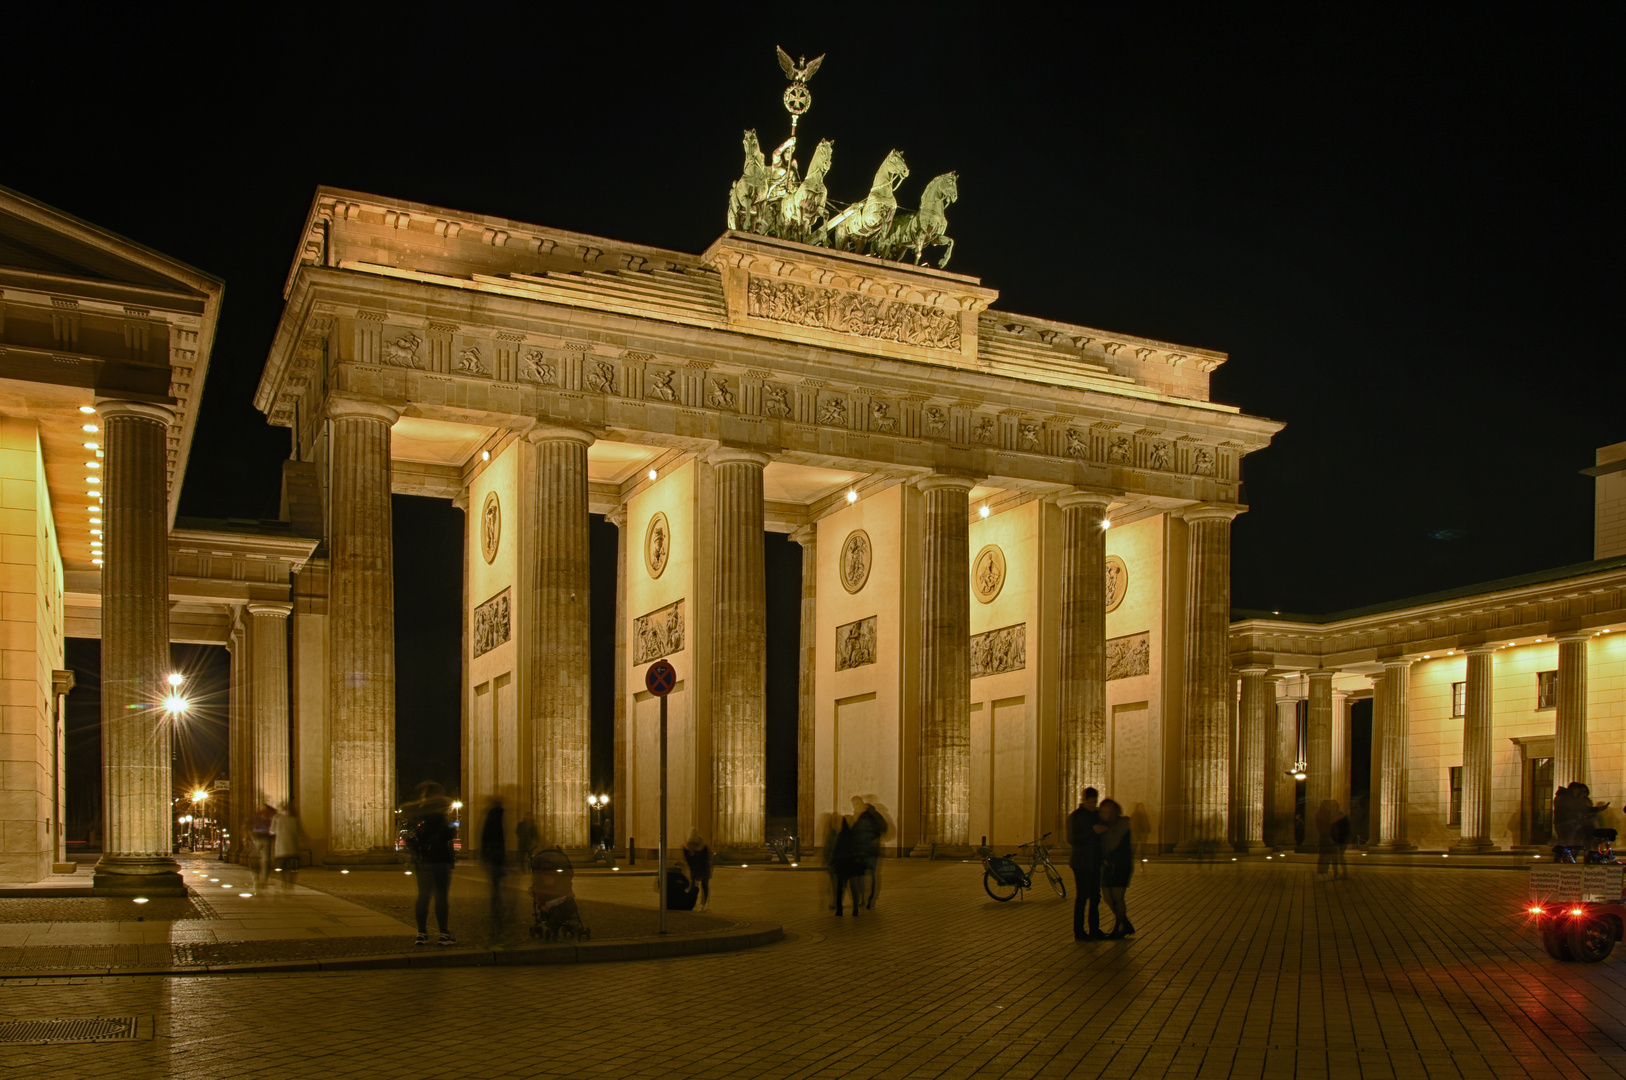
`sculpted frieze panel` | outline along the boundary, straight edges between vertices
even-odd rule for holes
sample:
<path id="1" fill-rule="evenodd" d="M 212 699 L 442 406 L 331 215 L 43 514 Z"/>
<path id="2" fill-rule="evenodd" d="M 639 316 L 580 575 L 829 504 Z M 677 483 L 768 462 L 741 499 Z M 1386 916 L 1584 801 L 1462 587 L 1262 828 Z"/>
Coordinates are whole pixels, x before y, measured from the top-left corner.
<path id="1" fill-rule="evenodd" d="M 460 351 L 459 370 L 465 374 L 478 375 L 489 375 L 490 371 L 485 362 L 478 346 L 470 346 Z"/>
<path id="2" fill-rule="evenodd" d="M 874 615 L 836 627 L 836 659 L 835 670 L 840 671 L 876 663 L 877 641 L 877 617 Z"/>
<path id="3" fill-rule="evenodd" d="M 476 607 L 473 614 L 472 647 L 474 657 L 478 657 L 511 640 L 511 620 L 510 589 L 504 590 Z"/>
<path id="4" fill-rule="evenodd" d="M 669 370 L 651 372 L 651 384 L 646 396 L 665 402 L 675 402 L 679 396 L 673 383 L 677 372 Z"/>
<path id="5" fill-rule="evenodd" d="M 980 550 L 973 562 L 972 583 L 973 593 L 978 601 L 985 604 L 993 601 L 999 594 L 1005 582 L 1007 569 L 1006 560 L 1002 550 L 998 545 L 990 544 Z"/>
<path id="6" fill-rule="evenodd" d="M 750 276 L 747 292 L 747 313 L 756 318 L 928 348 L 961 351 L 961 330 L 958 314 L 925 305 L 838 291 L 800 283 Z"/>
<path id="7" fill-rule="evenodd" d="M 634 665 L 640 665 L 684 651 L 685 644 L 684 600 L 680 599 L 655 611 L 636 618 L 634 628 Z"/>
<path id="8" fill-rule="evenodd" d="M 424 340 L 409 330 L 392 341 L 387 341 L 384 345 L 382 355 L 383 362 L 389 365 L 412 368 L 419 367 L 418 352 Z"/>
<path id="9" fill-rule="evenodd" d="M 665 569 L 669 559 L 671 542 L 670 527 L 664 512 L 657 512 L 652 517 L 646 531 L 645 551 L 646 569 L 652 579 L 658 579 Z"/>
<path id="10" fill-rule="evenodd" d="M 839 569 L 842 585 L 849 594 L 857 594 L 867 582 L 873 562 L 873 547 L 866 531 L 861 529 L 850 532 L 842 546 Z"/>
<path id="11" fill-rule="evenodd" d="M 824 399 L 820 406 L 818 418 L 821 424 L 836 426 L 845 426 L 847 419 L 847 411 L 845 399 L 838 397 Z"/>
<path id="12" fill-rule="evenodd" d="M 784 418 L 791 415 L 792 408 L 788 398 L 788 391 L 784 388 L 772 385 L 763 385 L 763 403 L 762 408 L 763 414 L 771 417 Z"/>
<path id="13" fill-rule="evenodd" d="M 1149 674 L 1149 632 L 1141 632 L 1106 640 L 1108 681 Z"/>
<path id="14" fill-rule="evenodd" d="M 545 361 L 545 354 L 540 350 L 535 349 L 527 351 L 522 361 L 520 374 L 522 379 L 545 386 L 558 386 L 557 368 L 552 364 Z"/>
<path id="15" fill-rule="evenodd" d="M 970 638 L 971 675 L 972 679 L 1025 669 L 1026 624 L 1022 623 L 985 632 Z"/>
<path id="16" fill-rule="evenodd" d="M 594 361 L 591 367 L 587 369 L 585 380 L 588 388 L 595 392 L 608 395 L 616 392 L 616 370 L 613 364 L 606 361 Z"/>
<path id="17" fill-rule="evenodd" d="M 1105 602 L 1105 610 L 1110 613 L 1118 608 L 1126 597 L 1129 584 L 1129 577 L 1126 566 L 1122 559 L 1115 555 L 1108 555 L 1106 559 L 1104 596 Z"/>

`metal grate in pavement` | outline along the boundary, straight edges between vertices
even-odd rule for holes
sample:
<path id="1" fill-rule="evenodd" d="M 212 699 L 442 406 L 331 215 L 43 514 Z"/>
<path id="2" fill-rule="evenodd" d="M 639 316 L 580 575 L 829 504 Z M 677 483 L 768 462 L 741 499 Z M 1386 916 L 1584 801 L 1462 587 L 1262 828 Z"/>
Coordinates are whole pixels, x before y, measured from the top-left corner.
<path id="1" fill-rule="evenodd" d="M 140 1018 L 136 1016 L 90 1017 L 0 1021 L 0 1044 L 48 1044 L 136 1040 L 140 1034 Z"/>

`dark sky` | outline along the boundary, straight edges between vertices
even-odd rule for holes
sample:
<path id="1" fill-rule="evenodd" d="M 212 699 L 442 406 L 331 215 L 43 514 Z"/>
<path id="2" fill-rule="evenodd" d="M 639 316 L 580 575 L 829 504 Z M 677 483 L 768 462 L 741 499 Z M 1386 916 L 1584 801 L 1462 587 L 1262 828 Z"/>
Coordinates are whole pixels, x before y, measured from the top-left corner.
<path id="1" fill-rule="evenodd" d="M 0 182 L 213 272 L 228 286 L 183 499 L 183 514 L 275 517 L 286 432 L 268 428 L 249 404 L 281 305 L 281 289 L 314 188 L 324 183 L 697 253 L 719 234 L 744 127 L 776 143 L 785 127 L 773 46 L 828 59 L 814 80 L 803 140 L 835 137 L 832 195 L 855 198 L 889 148 L 904 150 L 914 174 L 899 195 L 908 204 L 932 174 L 957 168 L 962 199 L 949 210 L 956 269 L 1002 291 L 1000 308 L 1229 352 L 1213 397 L 1288 424 L 1274 446 L 1244 462 L 1246 513 L 1235 526 L 1233 598 L 1238 607 L 1321 613 L 1591 559 L 1592 449 L 1625 439 L 1623 362 L 1608 312 L 1617 308 L 1621 185 L 1620 6 L 1095 5 L 1061 16 L 1005 5 L 830 8 L 774 24 L 757 4 L 714 22 L 617 5 L 601 20 L 561 21 L 558 6 L 383 9 L 365 16 L 334 7 L 253 9 L 261 21 L 228 26 L 210 14 L 160 25 L 146 12 L 79 9 L 70 58 L 59 48 L 62 8 L 37 25 L 8 13 L 12 49 L 0 78 L 9 110 Z"/>

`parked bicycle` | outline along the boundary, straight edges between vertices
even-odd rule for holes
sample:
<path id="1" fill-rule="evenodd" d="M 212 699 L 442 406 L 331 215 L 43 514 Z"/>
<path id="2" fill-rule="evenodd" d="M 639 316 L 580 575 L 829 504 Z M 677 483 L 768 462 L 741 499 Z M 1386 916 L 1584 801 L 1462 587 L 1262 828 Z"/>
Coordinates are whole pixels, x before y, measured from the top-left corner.
<path id="1" fill-rule="evenodd" d="M 1052 834 L 1048 832 L 1035 841 L 1022 845 L 1017 853 L 1002 857 L 986 846 L 978 851 L 983 857 L 985 891 L 996 901 L 1007 902 L 1033 886 L 1037 871 L 1041 871 L 1058 898 L 1066 898 L 1066 888 L 1062 873 L 1050 862 L 1047 845 L 1043 842 Z M 1020 851 L 1027 851 L 1028 866 L 1024 869 L 1016 860 Z"/>

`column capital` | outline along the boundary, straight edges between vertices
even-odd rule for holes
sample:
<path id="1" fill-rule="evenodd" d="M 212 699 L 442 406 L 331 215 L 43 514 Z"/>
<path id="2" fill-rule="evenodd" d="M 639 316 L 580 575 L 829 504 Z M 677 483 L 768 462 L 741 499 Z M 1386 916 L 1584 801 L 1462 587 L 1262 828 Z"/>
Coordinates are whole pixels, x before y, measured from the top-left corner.
<path id="1" fill-rule="evenodd" d="M 719 465 L 735 463 L 753 464 L 764 468 L 772 459 L 767 454 L 749 449 L 725 446 L 719 446 L 704 455 L 703 460 L 714 467 Z"/>
<path id="2" fill-rule="evenodd" d="M 468 510 L 470 496 L 470 492 L 468 488 L 464 488 L 457 496 L 453 497 L 450 501 L 454 507 L 466 514 Z"/>
<path id="3" fill-rule="evenodd" d="M 53 692 L 58 695 L 65 694 L 72 690 L 76 684 L 76 677 L 73 670 L 52 670 L 52 677 Z"/>
<path id="4" fill-rule="evenodd" d="M 1583 641 L 1588 641 L 1595 635 L 1595 631 L 1585 630 L 1575 630 L 1551 635 L 1555 641 L 1561 644 L 1570 642 Z"/>
<path id="5" fill-rule="evenodd" d="M 625 504 L 619 504 L 604 515 L 605 520 L 619 529 L 624 528 L 627 520 L 627 508 Z"/>
<path id="6" fill-rule="evenodd" d="M 575 428 L 537 424 L 524 431 L 523 439 L 534 445 L 546 441 L 577 442 L 588 447 L 598 440 L 591 432 Z"/>
<path id="7" fill-rule="evenodd" d="M 1480 655 L 1492 655 L 1499 650 L 1497 646 L 1490 644 L 1479 644 L 1462 649 L 1464 654 L 1469 656 Z"/>
<path id="8" fill-rule="evenodd" d="M 1242 676 L 1263 676 L 1268 674 L 1271 669 L 1270 665 L 1258 664 L 1246 664 L 1235 669 L 1236 674 Z"/>
<path id="9" fill-rule="evenodd" d="M 400 417 L 400 410 L 375 401 L 341 395 L 330 395 L 326 404 L 326 414 L 329 419 L 367 419 L 376 420 L 391 426 Z"/>
<path id="10" fill-rule="evenodd" d="M 291 613 L 293 603 L 286 601 L 250 601 L 245 606 L 251 615 L 258 616 L 287 618 Z"/>
<path id="11" fill-rule="evenodd" d="M 1337 669 L 1312 669 L 1303 672 L 1308 678 L 1318 680 L 1325 680 L 1329 682 L 1340 673 Z"/>
<path id="12" fill-rule="evenodd" d="M 800 545 L 805 547 L 816 542 L 817 535 L 817 523 L 810 523 L 799 527 L 789 534 L 789 538 Z"/>
<path id="13" fill-rule="evenodd" d="M 1056 501 L 1059 508 L 1065 510 L 1076 508 L 1098 508 L 1104 516 L 1117 497 L 1115 494 L 1103 491 L 1083 489 L 1075 489 L 1059 496 Z"/>
<path id="14" fill-rule="evenodd" d="M 1397 674 L 1407 672 L 1411 666 L 1417 662 L 1416 658 L 1406 657 L 1385 658 L 1380 661 L 1385 667 L 1385 677 L 1392 673 Z"/>
<path id="15" fill-rule="evenodd" d="M 96 413 L 104 420 L 115 418 L 135 418 L 152 420 L 167 426 L 175 423 L 176 415 L 175 410 L 166 404 L 118 399 L 106 399 L 98 398 L 95 402 Z"/>
<path id="16" fill-rule="evenodd" d="M 1188 523 L 1207 521 L 1220 521 L 1229 522 L 1242 513 L 1246 512 L 1247 507 L 1236 504 L 1197 503 L 1180 509 L 1174 512 Z"/>
<path id="17" fill-rule="evenodd" d="M 935 472 L 917 478 L 912 482 L 922 492 L 944 489 L 958 489 L 968 493 L 981 481 L 977 477 Z"/>

